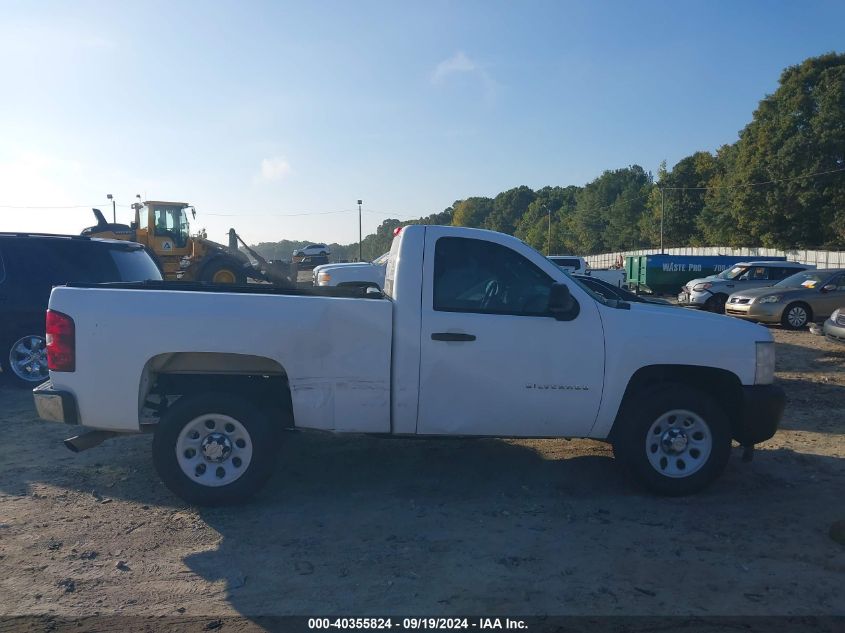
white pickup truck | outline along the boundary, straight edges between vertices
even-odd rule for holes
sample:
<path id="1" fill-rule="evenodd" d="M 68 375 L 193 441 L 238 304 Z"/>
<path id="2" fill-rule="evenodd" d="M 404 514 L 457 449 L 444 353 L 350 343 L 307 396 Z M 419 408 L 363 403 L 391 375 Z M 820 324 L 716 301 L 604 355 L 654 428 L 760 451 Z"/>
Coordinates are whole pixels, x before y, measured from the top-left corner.
<path id="1" fill-rule="evenodd" d="M 314 286 L 329 287 L 333 286 L 344 287 L 369 287 L 382 288 L 384 284 L 387 262 L 389 258 L 389 253 L 385 253 L 371 262 L 364 262 L 325 264 L 315 267 L 312 274 L 312 281 Z"/>
<path id="2" fill-rule="evenodd" d="M 51 294 L 47 319 L 47 345 L 51 379 L 33 392 L 40 417 L 90 429 L 65 443 L 74 450 L 86 449 L 113 435 L 153 430 L 153 461 L 165 484 L 184 500 L 199 504 L 237 503 L 259 489 L 270 475 L 284 428 L 405 436 L 585 437 L 611 441 L 615 455 L 645 487 L 662 494 L 687 494 L 703 488 L 718 476 L 728 461 L 733 438 L 747 448 L 774 435 L 784 407 L 784 392 L 773 384 L 774 343 L 765 327 L 716 315 L 647 304 L 610 301 L 594 295 L 537 252 L 512 236 L 477 229 L 414 225 L 400 230 L 392 242 L 384 290 L 335 288 L 300 290 L 154 282 L 56 287 Z M 684 354 L 693 335 L 697 353 Z"/>
<path id="3" fill-rule="evenodd" d="M 562 269 L 571 274 L 591 276 L 611 284 L 620 288 L 626 285 L 626 274 L 624 270 L 620 268 L 616 269 L 595 269 L 590 267 L 586 260 L 582 257 L 567 255 L 553 255 L 548 257 L 550 261 Z"/>

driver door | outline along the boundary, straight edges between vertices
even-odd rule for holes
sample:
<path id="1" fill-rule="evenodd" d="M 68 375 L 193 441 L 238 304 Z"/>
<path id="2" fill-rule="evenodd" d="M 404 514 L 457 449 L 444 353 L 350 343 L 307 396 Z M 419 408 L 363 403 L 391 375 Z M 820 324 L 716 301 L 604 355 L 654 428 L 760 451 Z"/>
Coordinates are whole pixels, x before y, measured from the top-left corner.
<path id="1" fill-rule="evenodd" d="M 587 435 L 594 424 L 602 394 L 604 366 L 604 336 L 596 302 L 562 274 L 557 279 L 508 245 L 491 240 L 453 237 L 440 227 L 427 227 L 425 241 L 421 333 L 420 386 L 417 433 L 426 434 L 540 437 Z M 558 321 L 547 311 L 549 292 L 553 282 L 565 280 L 579 303 L 580 313 L 572 321 Z"/>

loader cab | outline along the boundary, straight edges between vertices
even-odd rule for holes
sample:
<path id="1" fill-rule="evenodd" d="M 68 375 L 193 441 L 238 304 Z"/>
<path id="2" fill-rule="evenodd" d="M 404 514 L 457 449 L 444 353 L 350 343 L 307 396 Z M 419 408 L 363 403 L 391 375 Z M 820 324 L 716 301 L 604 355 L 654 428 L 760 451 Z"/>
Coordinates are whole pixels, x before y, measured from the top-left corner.
<path id="1" fill-rule="evenodd" d="M 191 250 L 190 225 L 188 218 L 188 211 L 193 209 L 187 203 L 147 201 L 136 205 L 136 223 L 139 240 L 145 242 L 160 256 L 182 256 L 189 255 Z"/>

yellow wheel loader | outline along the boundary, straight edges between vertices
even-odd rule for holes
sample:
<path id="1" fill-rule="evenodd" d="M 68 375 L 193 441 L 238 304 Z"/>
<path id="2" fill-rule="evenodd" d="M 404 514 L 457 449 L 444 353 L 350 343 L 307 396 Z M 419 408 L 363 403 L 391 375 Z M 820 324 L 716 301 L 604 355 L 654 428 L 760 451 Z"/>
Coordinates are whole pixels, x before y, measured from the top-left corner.
<path id="1" fill-rule="evenodd" d="M 280 262 L 269 262 L 247 246 L 232 228 L 229 232 L 229 245 L 225 246 L 207 239 L 204 234 L 191 235 L 187 211 L 191 210 L 192 220 L 197 216 L 193 206 L 180 202 L 146 201 L 133 204 L 135 219 L 130 225 L 109 223 L 99 209 L 93 209 L 98 224 L 82 230 L 82 235 L 93 237 L 133 241 L 144 245 L 153 257 L 166 280 L 204 281 L 218 283 L 246 283 L 248 279 L 269 282 L 281 287 L 294 287 L 296 283 L 291 281 L 290 265 Z M 237 248 L 239 241 L 255 262 Z"/>

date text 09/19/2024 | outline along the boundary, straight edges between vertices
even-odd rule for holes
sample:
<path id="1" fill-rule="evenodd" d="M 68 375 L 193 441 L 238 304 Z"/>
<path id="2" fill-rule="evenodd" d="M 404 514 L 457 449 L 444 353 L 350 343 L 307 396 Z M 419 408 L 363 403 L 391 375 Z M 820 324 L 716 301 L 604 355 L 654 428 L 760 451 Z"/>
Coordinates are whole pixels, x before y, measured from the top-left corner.
<path id="1" fill-rule="evenodd" d="M 416 618 L 410 617 L 401 619 L 373 617 L 374 618 L 308 618 L 308 630 L 332 629 L 367 630 L 387 629 L 422 630 L 457 629 L 500 630 L 524 630 L 528 628 L 525 620 L 506 618 L 442 618 L 430 617 Z"/>

